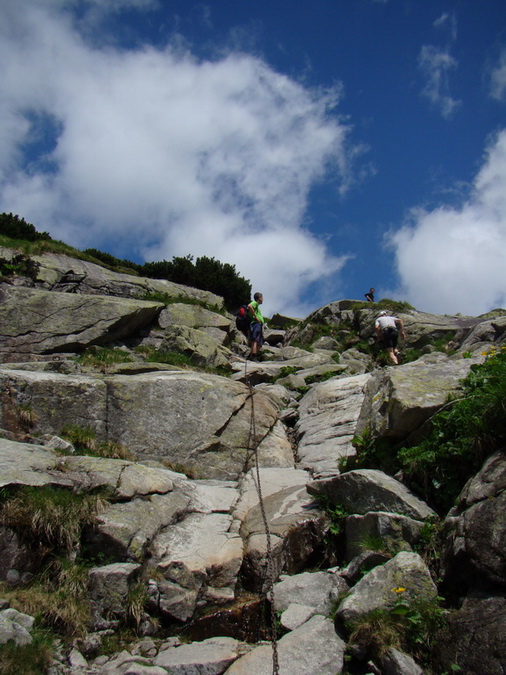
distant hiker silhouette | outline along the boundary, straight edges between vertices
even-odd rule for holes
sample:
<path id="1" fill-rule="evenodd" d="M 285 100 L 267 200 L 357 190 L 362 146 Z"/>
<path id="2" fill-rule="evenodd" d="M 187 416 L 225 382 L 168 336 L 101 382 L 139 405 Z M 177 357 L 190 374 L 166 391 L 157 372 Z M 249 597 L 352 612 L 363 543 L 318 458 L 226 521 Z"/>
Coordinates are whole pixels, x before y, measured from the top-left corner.
<path id="1" fill-rule="evenodd" d="M 365 296 L 368 302 L 374 302 L 374 296 L 375 290 L 374 288 L 370 288 L 369 292 L 365 293 Z"/>

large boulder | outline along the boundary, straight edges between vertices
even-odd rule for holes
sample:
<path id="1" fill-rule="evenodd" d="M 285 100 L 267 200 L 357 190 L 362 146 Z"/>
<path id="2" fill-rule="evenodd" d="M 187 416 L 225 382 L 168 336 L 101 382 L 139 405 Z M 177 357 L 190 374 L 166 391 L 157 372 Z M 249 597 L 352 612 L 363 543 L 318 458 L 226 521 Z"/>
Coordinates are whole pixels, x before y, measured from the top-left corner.
<path id="1" fill-rule="evenodd" d="M 72 294 L 50 292 L 38 289 L 21 288 L 0 284 L 0 359 L 6 360 L 11 354 L 48 354 L 58 352 L 79 352 L 92 345 L 105 345 L 132 334 L 151 323 L 164 306 L 159 303 L 102 296 L 89 297 Z"/>
<path id="2" fill-rule="evenodd" d="M 459 498 L 458 504 L 449 514 L 445 522 L 446 530 L 446 537 L 443 549 L 442 569 L 445 586 L 461 597 L 469 588 L 478 587 L 506 588 L 506 572 L 505 568 L 506 550 L 506 458 L 503 452 L 498 452 L 488 458 L 479 473 L 468 482 Z"/>
<path id="3" fill-rule="evenodd" d="M 393 368 L 383 369 L 372 376 L 366 385 L 364 402 L 357 423 L 357 434 L 369 430 L 374 437 L 388 436 L 397 439 L 404 439 L 417 430 L 448 401 L 449 395 L 457 395 L 461 390 L 461 381 L 469 372 L 471 365 L 482 361 L 482 356 L 472 360 L 462 358 L 453 360 L 440 353 L 423 356 L 415 362 Z"/>
<path id="4" fill-rule="evenodd" d="M 103 266 L 61 254 L 45 253 L 31 258 L 40 266 L 35 278 L 35 283 L 46 289 L 83 294 L 118 296 L 128 298 L 142 298 L 147 294 L 157 293 L 175 298 L 182 297 L 201 301 L 211 305 L 222 306 L 224 299 L 210 292 L 185 286 L 161 279 L 150 279 L 131 274 L 126 274 L 112 271 Z"/>
<path id="5" fill-rule="evenodd" d="M 316 615 L 295 630 L 282 637 L 277 644 L 280 675 L 334 675 L 341 672 L 344 664 L 345 643 L 336 633 L 332 621 L 320 615 Z M 236 661 L 225 671 L 226 675 L 267 675 L 273 672 L 273 652 L 270 645 L 262 645 L 256 647 L 246 655 Z"/>
<path id="6" fill-rule="evenodd" d="M 42 434 L 59 434 L 64 426 L 69 425 L 91 429 L 99 440 L 106 440 L 107 398 L 107 386 L 102 379 L 81 375 L 68 375 L 47 371 L 41 372 L 37 371 L 5 369 L 0 368 L 0 384 L 4 392 L 0 399 L 0 413 L 3 427 L 14 432 L 22 432 L 26 426 L 23 422 L 22 410 L 29 415 L 29 427 L 32 432 Z"/>
<path id="7" fill-rule="evenodd" d="M 176 325 L 181 326 L 186 326 L 192 328 L 218 328 L 225 332 L 229 330 L 232 324 L 231 320 L 225 316 L 216 312 L 213 312 L 199 305 L 183 303 L 171 303 L 162 310 L 158 319 L 159 326 L 163 329 Z"/>
<path id="8" fill-rule="evenodd" d="M 358 375 L 358 376 L 330 380 L 313 386 L 299 403 L 299 420 L 296 426 L 300 464 L 304 468 L 309 469 L 317 474 L 327 472 L 337 473 L 340 460 L 356 453 L 352 445 L 352 439 L 355 434 L 357 420 L 364 401 L 364 388 L 371 375 Z"/>
<path id="9" fill-rule="evenodd" d="M 343 599 L 338 608 L 338 616 L 343 623 L 349 625 L 376 609 L 388 609 L 393 607 L 399 597 L 417 600 L 435 601 L 437 597 L 437 589 L 425 564 L 419 554 L 408 552 L 400 552 L 393 558 L 383 565 L 376 567 L 369 572 L 353 587 L 348 595 Z"/>
<path id="10" fill-rule="evenodd" d="M 468 675 L 503 675 L 506 661 L 506 599 L 503 593 L 473 593 L 465 601 L 461 608 L 449 614 L 449 628 L 447 633 L 439 643 L 436 648 L 441 666 L 439 672 L 449 672 L 456 663 L 460 667 L 459 671 Z"/>
<path id="11" fill-rule="evenodd" d="M 199 477 L 236 479 L 253 458 L 251 451 L 252 445 L 262 443 L 276 425 L 277 411 L 271 400 L 259 391 L 250 396 L 250 390 L 244 385 L 226 378 L 198 372 L 174 372 L 133 376 L 116 376 L 107 379 L 109 397 L 108 420 L 108 432 L 110 437 L 141 457 L 157 458 L 178 465 Z M 282 438 L 283 448 L 277 460 L 278 466 L 293 466 L 293 454 Z M 273 459 L 259 452 L 260 465 Z M 254 430 L 252 426 L 252 411 L 254 415 Z"/>
<path id="12" fill-rule="evenodd" d="M 435 517 L 435 512 L 406 488 L 403 484 L 392 477 L 380 471 L 371 469 L 363 469 L 347 472 L 339 476 L 308 482 L 307 489 L 310 494 L 324 497 L 332 503 L 343 505 L 350 513 L 359 514 L 365 514 L 371 511 L 386 511 L 403 515 L 416 520 L 423 520 L 429 517 Z"/>
<path id="13" fill-rule="evenodd" d="M 159 532 L 150 544 L 151 563 L 170 585 L 172 590 L 169 603 L 165 602 L 165 612 L 175 618 L 181 618 L 170 608 L 173 601 L 180 608 L 180 594 L 190 592 L 192 602 L 187 608 L 188 614 L 185 619 L 192 615 L 199 599 L 201 605 L 221 599 L 221 601 L 232 600 L 239 570 L 243 560 L 243 543 L 241 537 L 231 530 L 232 519 L 230 515 L 225 513 L 192 513 L 181 521 Z M 168 590 L 163 581 L 159 586 L 162 597 Z M 174 589 L 179 589 L 179 594 L 173 595 Z"/>
<path id="14" fill-rule="evenodd" d="M 262 503 L 250 509 L 244 518 L 240 531 L 245 543 L 245 553 L 242 571 L 243 582 L 246 587 L 256 590 L 266 589 L 270 585 L 267 573 L 269 563 L 275 580 L 282 571 L 292 574 L 300 572 L 315 559 L 321 551 L 322 543 L 328 527 L 328 518 L 317 507 L 304 486 L 292 486 L 274 493 L 263 499 Z M 270 550 L 265 529 L 264 516 L 269 528 Z"/>
<path id="15" fill-rule="evenodd" d="M 163 352 L 177 352 L 188 356 L 192 362 L 199 366 L 217 368 L 223 367 L 228 367 L 229 363 L 230 354 L 215 337 L 202 330 L 182 325 L 174 325 L 165 329 L 163 337 L 159 349 Z"/>
<path id="16" fill-rule="evenodd" d="M 345 528 L 346 538 L 346 560 L 350 561 L 367 548 L 367 541 L 381 540 L 382 544 L 381 550 L 388 553 L 396 552 L 400 550 L 410 550 L 419 541 L 424 523 L 406 516 L 381 511 L 379 512 L 370 512 L 363 515 L 351 515 L 346 518 Z"/>

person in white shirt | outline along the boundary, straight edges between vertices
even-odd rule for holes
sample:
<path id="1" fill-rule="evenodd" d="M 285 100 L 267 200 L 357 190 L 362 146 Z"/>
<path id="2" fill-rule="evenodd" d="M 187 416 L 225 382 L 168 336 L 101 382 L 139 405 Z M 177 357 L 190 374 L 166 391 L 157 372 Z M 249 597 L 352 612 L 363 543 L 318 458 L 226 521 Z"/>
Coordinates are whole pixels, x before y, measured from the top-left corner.
<path id="1" fill-rule="evenodd" d="M 398 354 L 397 345 L 399 334 L 403 339 L 405 336 L 403 321 L 397 317 L 391 316 L 387 311 L 382 310 L 375 321 L 375 331 L 378 339 L 382 341 L 383 345 L 387 352 L 388 358 L 393 365 L 398 365 Z"/>

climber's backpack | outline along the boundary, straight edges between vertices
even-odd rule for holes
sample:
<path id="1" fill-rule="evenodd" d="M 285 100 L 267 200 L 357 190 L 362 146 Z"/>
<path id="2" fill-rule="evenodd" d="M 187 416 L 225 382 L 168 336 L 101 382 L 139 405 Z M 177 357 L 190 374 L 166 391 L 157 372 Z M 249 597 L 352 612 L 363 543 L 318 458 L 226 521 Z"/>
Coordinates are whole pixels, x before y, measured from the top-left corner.
<path id="1" fill-rule="evenodd" d="M 236 314 L 236 328 L 246 335 L 248 333 L 250 325 L 252 318 L 248 310 L 248 306 L 244 303 L 239 309 Z"/>

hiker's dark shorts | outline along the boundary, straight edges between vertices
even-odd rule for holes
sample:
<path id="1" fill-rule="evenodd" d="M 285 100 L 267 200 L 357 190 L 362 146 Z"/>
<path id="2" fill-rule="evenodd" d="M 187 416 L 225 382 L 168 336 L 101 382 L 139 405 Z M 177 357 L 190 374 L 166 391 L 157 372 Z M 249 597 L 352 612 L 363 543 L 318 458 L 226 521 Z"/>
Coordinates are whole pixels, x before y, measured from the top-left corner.
<path id="1" fill-rule="evenodd" d="M 262 346 L 264 341 L 263 338 L 263 324 L 256 322 L 252 322 L 250 326 L 250 342 L 257 342 L 260 348 Z"/>
<path id="2" fill-rule="evenodd" d="M 394 348 L 397 346 L 398 338 L 398 330 L 393 327 L 388 327 L 382 331 L 382 341 L 385 348 Z"/>

